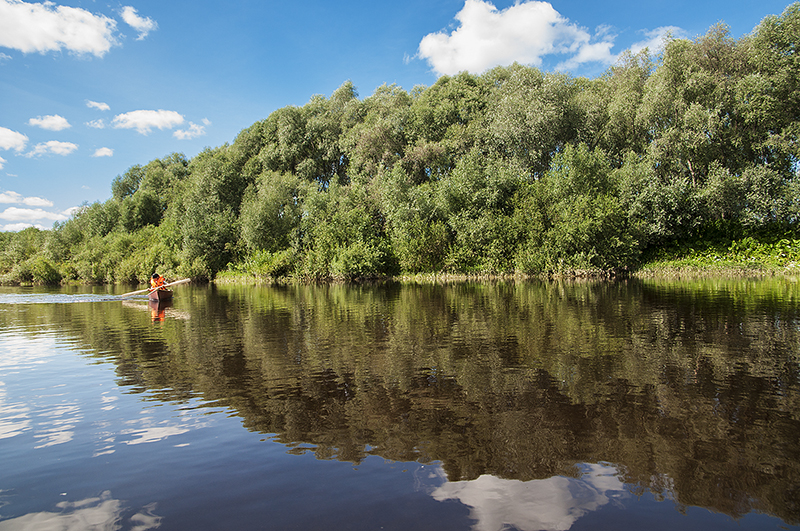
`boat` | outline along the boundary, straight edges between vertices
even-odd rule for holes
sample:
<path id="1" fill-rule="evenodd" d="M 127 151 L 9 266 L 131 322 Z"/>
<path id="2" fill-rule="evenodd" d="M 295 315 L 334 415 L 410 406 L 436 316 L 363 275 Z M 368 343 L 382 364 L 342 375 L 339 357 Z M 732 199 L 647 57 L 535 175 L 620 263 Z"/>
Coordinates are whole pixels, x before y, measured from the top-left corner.
<path id="1" fill-rule="evenodd" d="M 167 301 L 172 300 L 173 293 L 171 290 L 161 289 L 156 290 L 149 293 L 149 300 L 156 302 Z"/>

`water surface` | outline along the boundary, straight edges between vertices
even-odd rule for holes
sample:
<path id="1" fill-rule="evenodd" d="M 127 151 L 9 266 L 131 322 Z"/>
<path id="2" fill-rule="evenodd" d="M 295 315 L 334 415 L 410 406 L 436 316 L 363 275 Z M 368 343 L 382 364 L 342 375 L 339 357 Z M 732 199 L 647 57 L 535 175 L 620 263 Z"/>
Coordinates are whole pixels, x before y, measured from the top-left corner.
<path id="1" fill-rule="evenodd" d="M 787 529 L 800 525 L 800 286 L 792 279 L 691 282 L 386 284 L 366 286 L 177 286 L 171 306 L 154 308 L 142 296 L 122 300 L 116 295 L 134 288 L 0 289 L 0 529 L 236 529 L 472 529 L 476 530 L 657 529 Z"/>

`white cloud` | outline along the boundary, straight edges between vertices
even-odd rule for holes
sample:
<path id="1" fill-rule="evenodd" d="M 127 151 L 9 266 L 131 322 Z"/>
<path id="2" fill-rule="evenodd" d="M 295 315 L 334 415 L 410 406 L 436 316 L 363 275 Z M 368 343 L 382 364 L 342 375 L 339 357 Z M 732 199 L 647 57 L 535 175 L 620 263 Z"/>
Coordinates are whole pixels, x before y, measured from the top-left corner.
<path id="1" fill-rule="evenodd" d="M 603 41 L 595 43 L 583 43 L 576 54 L 567 60 L 560 63 L 555 67 L 556 70 L 561 71 L 571 70 L 578 67 L 583 64 L 593 62 L 611 65 L 617 61 L 618 56 L 611 53 L 612 41 Z"/>
<path id="2" fill-rule="evenodd" d="M 37 224 L 21 222 L 22 223 L 16 223 L 3 225 L 0 230 L 4 232 L 16 232 L 21 231 L 27 228 L 34 227 L 40 230 L 48 230 L 45 226 L 37 223 Z"/>
<path id="3" fill-rule="evenodd" d="M 38 197 L 25 197 L 16 192 L 10 191 L 0 192 L 0 203 L 23 204 L 29 206 L 50 207 L 54 206 L 52 202 L 46 199 Z"/>
<path id="4" fill-rule="evenodd" d="M 102 15 L 96 15 L 80 8 L 61 6 L 49 1 L 42 3 L 29 3 L 18 0 L 0 0 L 0 46 L 19 50 L 25 53 L 36 52 L 42 53 L 65 49 L 79 54 L 88 53 L 101 57 L 117 42 L 113 34 L 116 29 L 116 21 Z"/>
<path id="5" fill-rule="evenodd" d="M 681 28 L 674 26 L 664 26 L 648 31 L 642 31 L 646 39 L 633 44 L 630 48 L 631 52 L 635 54 L 646 48 L 652 53 L 660 53 L 664 48 L 665 43 L 669 37 L 682 38 L 686 38 L 686 32 Z"/>
<path id="6" fill-rule="evenodd" d="M 93 121 L 86 122 L 86 125 L 93 128 L 101 129 L 105 128 L 105 124 L 103 120 L 104 119 L 98 119 L 96 120 L 91 120 Z"/>
<path id="7" fill-rule="evenodd" d="M 12 59 L 12 57 L 4 53 L 1 53 L 0 51 L 0 63 L 7 61 Z"/>
<path id="8" fill-rule="evenodd" d="M 184 122 L 184 117 L 175 111 L 159 110 L 138 110 L 114 116 L 113 125 L 116 128 L 135 129 L 140 133 L 144 135 L 148 134 L 154 126 L 159 129 L 170 129 Z"/>
<path id="9" fill-rule="evenodd" d="M 121 15 L 124 21 L 139 33 L 137 40 L 143 40 L 149 33 L 157 28 L 157 23 L 149 17 L 141 17 L 137 14 L 137 10 L 131 6 L 124 6 L 121 12 Z"/>
<path id="10" fill-rule="evenodd" d="M 31 157 L 50 153 L 64 156 L 69 154 L 78 149 L 78 145 L 70 142 L 53 141 L 36 144 L 31 151 L 25 154 L 26 157 L 31 158 Z"/>
<path id="11" fill-rule="evenodd" d="M 491 67 L 517 62 L 540 67 L 544 55 L 569 54 L 576 65 L 590 60 L 610 64 L 617 58 L 609 53 L 614 37 L 606 34 L 606 28 L 601 28 L 595 37 L 600 37 L 602 41 L 593 43 L 589 32 L 561 15 L 547 2 L 531 0 L 517 3 L 507 9 L 499 10 L 489 2 L 481 0 L 466 0 L 463 8 L 455 17 L 460 25 L 449 34 L 444 32 L 430 34 L 424 37 L 419 45 L 418 56 L 426 60 L 437 73 L 451 75 L 466 70 L 475 73 L 480 73 Z"/>
<path id="12" fill-rule="evenodd" d="M 98 109 L 102 111 L 106 111 L 110 110 L 110 106 L 107 104 L 103 102 L 97 102 L 89 100 L 87 100 L 86 105 L 90 108 L 94 108 Z"/>
<path id="13" fill-rule="evenodd" d="M 65 118 L 59 115 L 47 115 L 43 117 L 41 116 L 29 120 L 28 125 L 37 126 L 47 130 L 58 131 L 72 127 Z"/>
<path id="14" fill-rule="evenodd" d="M 13 191 L 7 192 L 0 192 L 0 203 L 22 203 L 23 196 Z"/>
<path id="15" fill-rule="evenodd" d="M 63 213 L 48 212 L 40 208 L 28 208 L 8 207 L 0 213 L 0 219 L 16 222 L 31 222 L 38 220 L 63 221 L 69 218 Z"/>
<path id="16" fill-rule="evenodd" d="M 109 157 L 113 156 L 113 149 L 105 147 L 104 147 L 97 149 L 93 155 L 91 156 L 96 157 Z"/>
<path id="17" fill-rule="evenodd" d="M 190 139 L 205 135 L 206 133 L 205 126 L 201 126 L 196 124 L 192 122 L 189 122 L 189 128 L 186 130 L 176 130 L 173 134 L 173 136 L 181 140 Z M 204 119 L 204 124 L 209 126 L 210 122 L 206 119 Z"/>
<path id="18" fill-rule="evenodd" d="M 26 135 L 0 126 L 0 149 L 8 150 L 13 149 L 19 152 L 23 150 L 27 144 L 28 138 Z"/>
<path id="19" fill-rule="evenodd" d="M 1 157 L 0 158 L 0 169 L 2 169 L 4 165 L 7 161 Z"/>

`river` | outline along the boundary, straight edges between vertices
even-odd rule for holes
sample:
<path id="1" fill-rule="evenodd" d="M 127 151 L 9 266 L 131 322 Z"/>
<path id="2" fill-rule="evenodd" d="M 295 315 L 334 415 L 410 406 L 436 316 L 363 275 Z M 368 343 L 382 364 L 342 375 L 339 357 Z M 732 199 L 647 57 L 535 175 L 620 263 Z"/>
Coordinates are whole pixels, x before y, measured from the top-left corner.
<path id="1" fill-rule="evenodd" d="M 800 529 L 800 282 L 790 278 L 596 282 L 483 282 L 276 286 L 180 285 L 169 306 L 153 307 L 141 296 L 119 299 L 131 287 L 0 288 L 0 530 L 182 530 L 219 529 L 431 530 L 732 529 Z"/>

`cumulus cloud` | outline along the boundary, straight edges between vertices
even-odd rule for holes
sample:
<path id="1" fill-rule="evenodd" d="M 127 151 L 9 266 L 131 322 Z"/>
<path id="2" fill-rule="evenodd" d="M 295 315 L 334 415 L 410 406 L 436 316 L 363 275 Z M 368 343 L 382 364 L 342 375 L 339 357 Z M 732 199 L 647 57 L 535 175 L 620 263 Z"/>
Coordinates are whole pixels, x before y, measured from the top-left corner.
<path id="1" fill-rule="evenodd" d="M 80 8 L 57 5 L 53 2 L 29 3 L 18 0 L 0 0 L 0 46 L 22 51 L 23 53 L 57 51 L 64 49 L 80 54 L 89 53 L 101 58 L 116 42 L 114 35 L 116 28 L 116 21 L 102 15 L 97 15 Z"/>
<path id="2" fill-rule="evenodd" d="M 108 104 L 101 102 L 96 102 L 91 100 L 87 100 L 86 105 L 90 108 L 95 108 L 102 111 L 106 111 L 110 110 L 110 106 Z"/>
<path id="3" fill-rule="evenodd" d="M 113 156 L 113 149 L 105 147 L 104 147 L 97 149 L 92 156 L 95 157 L 109 157 Z"/>
<path id="4" fill-rule="evenodd" d="M 2 169 L 4 165 L 7 161 L 1 157 L 0 158 L 0 169 Z"/>
<path id="5" fill-rule="evenodd" d="M 49 212 L 40 208 L 28 208 L 8 207 L 0 213 L 0 219 L 15 222 L 32 222 L 36 220 L 62 221 L 68 219 L 68 216 L 63 213 Z"/>
<path id="6" fill-rule="evenodd" d="M 40 224 L 24 223 L 13 223 L 0 226 L 0 230 L 4 232 L 17 232 L 23 230 L 27 228 L 34 227 L 40 230 L 47 230 L 47 227 Z"/>
<path id="7" fill-rule="evenodd" d="M 50 141 L 36 144 L 31 151 L 24 155 L 29 158 L 50 153 L 65 156 L 78 149 L 78 145 L 70 142 Z"/>
<path id="8" fill-rule="evenodd" d="M 1 53 L 0 51 L 0 63 L 7 61 L 12 59 L 12 57 L 4 53 Z"/>
<path id="9" fill-rule="evenodd" d="M 9 207 L 0 212 L 0 220 L 11 222 L 0 226 L 1 231 L 18 231 L 30 227 L 46 230 L 45 224 L 52 225 L 53 222 L 67 220 L 79 207 L 73 207 L 61 212 L 53 212 L 38 208 Z M 53 202 L 37 197 L 24 197 L 15 192 L 0 192 L 0 203 L 16 203 L 31 207 L 53 207 Z"/>
<path id="10" fill-rule="evenodd" d="M 675 26 L 666 26 L 647 31 L 642 31 L 647 39 L 634 43 L 630 48 L 631 52 L 635 54 L 646 48 L 652 53 L 660 53 L 664 48 L 665 44 L 669 37 L 678 38 L 685 38 L 687 35 L 683 29 Z"/>
<path id="11" fill-rule="evenodd" d="M 204 125 L 199 125 L 189 121 L 189 128 L 185 130 L 176 130 L 173 134 L 173 136 L 181 140 L 190 139 L 205 135 L 206 133 L 205 126 L 210 125 L 211 122 L 206 119 L 203 120 Z"/>
<path id="12" fill-rule="evenodd" d="M 180 114 L 174 111 L 162 110 L 138 110 L 115 116 L 112 123 L 114 128 L 135 129 L 141 134 L 145 135 L 149 133 L 152 128 L 165 129 L 170 129 L 184 122 L 184 117 Z"/>
<path id="13" fill-rule="evenodd" d="M 593 60 L 611 65 L 617 57 L 609 52 L 615 38 L 602 28 L 594 37 L 602 40 L 594 42 L 591 34 L 585 29 L 570 21 L 555 10 L 549 2 L 533 0 L 521 2 L 500 11 L 491 2 L 480 0 L 466 0 L 463 8 L 455 17 L 459 24 L 451 33 L 441 32 L 426 35 L 419 44 L 418 57 L 426 59 L 436 73 L 451 75 L 464 70 L 479 73 L 491 67 L 517 62 L 541 67 L 543 56 L 568 53 L 574 65 Z"/>
<path id="14" fill-rule="evenodd" d="M 121 12 L 121 15 L 124 21 L 139 33 L 137 40 L 143 40 L 149 33 L 157 28 L 157 23 L 149 17 L 141 17 L 137 14 L 137 10 L 131 6 L 124 6 Z"/>
<path id="15" fill-rule="evenodd" d="M 87 126 L 98 129 L 102 129 L 105 128 L 105 122 L 101 119 L 96 119 L 98 120 L 93 120 L 85 123 Z"/>
<path id="16" fill-rule="evenodd" d="M 0 192 L 0 203 L 23 204 L 28 206 L 47 207 L 52 207 L 53 203 L 46 199 L 38 197 L 25 197 L 16 192 L 10 191 Z"/>
<path id="17" fill-rule="evenodd" d="M 566 71 L 574 69 L 586 63 L 598 63 L 610 65 L 617 61 L 618 55 L 611 53 L 612 41 L 603 41 L 594 43 L 583 43 L 574 56 L 558 64 L 555 69 L 559 71 Z"/>
<path id="18" fill-rule="evenodd" d="M 29 120 L 28 125 L 37 126 L 47 130 L 58 131 L 72 127 L 65 118 L 59 115 L 47 115 L 43 117 L 41 116 Z"/>
<path id="19" fill-rule="evenodd" d="M 28 137 L 21 133 L 2 127 L 0 127 L 0 149 L 6 150 L 13 149 L 18 152 L 24 149 L 28 141 Z"/>

